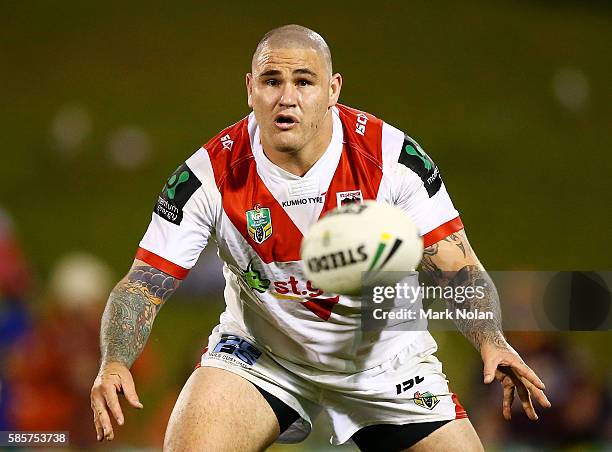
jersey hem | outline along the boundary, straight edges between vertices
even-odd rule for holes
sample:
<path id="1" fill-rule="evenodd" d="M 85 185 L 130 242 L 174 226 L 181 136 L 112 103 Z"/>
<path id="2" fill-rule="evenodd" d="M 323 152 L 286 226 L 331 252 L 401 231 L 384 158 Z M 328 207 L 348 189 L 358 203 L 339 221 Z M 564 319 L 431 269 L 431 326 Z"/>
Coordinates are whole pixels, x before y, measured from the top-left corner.
<path id="1" fill-rule="evenodd" d="M 189 273 L 189 269 L 180 266 L 164 258 L 141 247 L 139 247 L 136 253 L 136 258 L 145 262 L 159 270 L 177 279 L 183 280 Z"/>
<path id="2" fill-rule="evenodd" d="M 436 243 L 445 238 L 451 234 L 465 228 L 459 216 L 458 216 L 453 219 L 439 226 L 434 229 L 423 235 L 423 243 L 424 249 Z"/>

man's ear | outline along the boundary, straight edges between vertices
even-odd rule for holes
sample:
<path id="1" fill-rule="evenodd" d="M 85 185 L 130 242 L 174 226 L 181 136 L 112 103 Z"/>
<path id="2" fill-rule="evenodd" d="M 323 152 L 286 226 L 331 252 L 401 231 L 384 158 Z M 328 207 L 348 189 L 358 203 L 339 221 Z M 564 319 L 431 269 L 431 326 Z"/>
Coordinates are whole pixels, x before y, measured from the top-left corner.
<path id="1" fill-rule="evenodd" d="M 328 108 L 330 108 L 335 105 L 338 101 L 342 85 L 342 78 L 341 74 L 337 73 L 332 76 L 330 83 L 329 99 Z"/>
<path id="2" fill-rule="evenodd" d="M 247 73 L 245 78 L 247 91 L 247 102 L 249 107 L 252 108 L 252 90 L 253 78 L 251 73 Z"/>

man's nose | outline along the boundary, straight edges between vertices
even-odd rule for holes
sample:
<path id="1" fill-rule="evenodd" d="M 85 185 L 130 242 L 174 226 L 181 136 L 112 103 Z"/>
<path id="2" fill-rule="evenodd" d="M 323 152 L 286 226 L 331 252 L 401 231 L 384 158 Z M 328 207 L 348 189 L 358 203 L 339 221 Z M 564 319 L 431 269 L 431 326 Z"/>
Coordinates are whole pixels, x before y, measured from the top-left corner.
<path id="1" fill-rule="evenodd" d="M 287 107 L 291 106 L 295 106 L 297 101 L 297 90 L 295 86 L 291 83 L 285 83 L 282 88 L 280 100 L 280 105 Z"/>

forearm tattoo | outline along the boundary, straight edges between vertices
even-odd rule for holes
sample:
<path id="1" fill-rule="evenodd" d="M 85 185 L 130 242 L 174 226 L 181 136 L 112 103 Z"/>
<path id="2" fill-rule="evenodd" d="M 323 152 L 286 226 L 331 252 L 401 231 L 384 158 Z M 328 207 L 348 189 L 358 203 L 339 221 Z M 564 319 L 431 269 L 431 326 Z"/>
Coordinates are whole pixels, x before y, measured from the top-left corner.
<path id="1" fill-rule="evenodd" d="M 466 287 L 480 288 L 481 297 L 475 297 L 459 302 L 454 299 L 447 299 L 447 307 L 454 312 L 458 309 L 475 315 L 468 315 L 463 318 L 454 315 L 454 321 L 457 327 L 462 333 L 479 351 L 486 342 L 500 348 L 505 348 L 505 341 L 502 329 L 502 319 L 498 293 L 493 281 L 485 270 L 478 265 L 465 265 L 457 271 L 444 271 L 440 268 L 443 257 L 439 255 L 441 249 L 445 248 L 445 253 L 454 246 L 460 251 L 455 250 L 456 259 L 461 262 L 461 257 L 467 258 L 471 250 L 464 233 L 451 234 L 442 241 L 446 243 L 439 242 L 425 249 L 422 261 L 422 270 L 427 273 L 434 283 L 442 287 L 450 286 L 454 288 L 462 287 L 464 291 Z M 477 313 L 492 313 L 492 318 L 484 318 Z"/>
<path id="2" fill-rule="evenodd" d="M 116 286 L 111 293 L 102 318 L 101 331 L 101 342 L 102 362 L 119 361 L 130 367 L 142 351 L 150 334 L 155 317 L 163 304 L 179 286 L 179 280 L 160 271 L 150 266 L 138 266 L 131 269 L 126 279 Z"/>

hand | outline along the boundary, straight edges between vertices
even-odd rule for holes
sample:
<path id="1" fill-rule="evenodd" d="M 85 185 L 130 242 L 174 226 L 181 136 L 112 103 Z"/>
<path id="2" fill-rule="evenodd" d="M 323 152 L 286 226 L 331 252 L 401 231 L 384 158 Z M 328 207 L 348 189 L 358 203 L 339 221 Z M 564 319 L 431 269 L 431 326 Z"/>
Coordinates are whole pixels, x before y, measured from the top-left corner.
<path id="1" fill-rule="evenodd" d="M 511 408 L 515 395 L 516 389 L 523 408 L 529 419 L 536 421 L 538 417 L 532 402 L 532 396 L 542 407 L 549 408 L 551 404 L 544 393 L 545 385 L 531 368 L 527 366 L 517 352 L 504 340 L 503 344 L 499 342 L 486 344 L 481 347 L 481 354 L 484 364 L 484 383 L 489 384 L 496 378 L 503 386 L 503 417 L 507 420 L 511 420 Z"/>
<path id="2" fill-rule="evenodd" d="M 128 368 L 125 364 L 117 362 L 112 362 L 102 366 L 95 380 L 92 388 L 90 397 L 91 401 L 91 407 L 93 411 L 95 428 L 98 441 L 106 440 L 111 441 L 114 437 L 113 427 L 110 418 L 109 409 L 119 426 L 124 424 L 124 418 L 117 394 L 123 393 L 129 404 L 136 408 L 142 409 L 143 405 L 140 402 L 136 392 L 132 376 Z"/>

